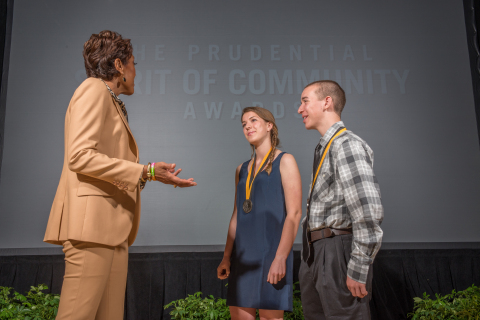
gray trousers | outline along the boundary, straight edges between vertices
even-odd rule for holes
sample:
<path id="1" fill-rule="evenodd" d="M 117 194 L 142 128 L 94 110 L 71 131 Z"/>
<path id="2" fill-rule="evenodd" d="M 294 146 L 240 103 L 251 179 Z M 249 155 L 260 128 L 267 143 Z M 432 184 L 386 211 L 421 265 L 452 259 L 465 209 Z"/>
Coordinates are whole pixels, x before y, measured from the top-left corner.
<path id="1" fill-rule="evenodd" d="M 352 244 L 352 235 L 341 235 L 330 238 L 327 238 L 316 241 L 311 245 L 311 259 L 307 262 L 302 260 L 299 272 L 299 276 L 302 304 L 305 320 L 370 320 L 370 315 L 369 301 L 372 295 L 372 266 L 370 266 L 366 286 L 367 293 L 369 294 L 362 299 L 352 296 L 346 285 L 347 269 L 347 264 L 350 259 Z"/>

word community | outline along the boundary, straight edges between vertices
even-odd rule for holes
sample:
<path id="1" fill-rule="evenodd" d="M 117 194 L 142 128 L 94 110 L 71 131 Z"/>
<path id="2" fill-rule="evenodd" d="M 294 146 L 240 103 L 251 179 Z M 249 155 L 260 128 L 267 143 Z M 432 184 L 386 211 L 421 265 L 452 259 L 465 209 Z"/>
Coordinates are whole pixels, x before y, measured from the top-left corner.
<path id="1" fill-rule="evenodd" d="M 227 92 L 235 95 L 252 94 L 257 95 L 300 94 L 308 83 L 318 80 L 334 80 L 344 87 L 347 94 L 374 94 L 378 93 L 385 94 L 390 92 L 404 94 L 406 93 L 406 84 L 410 69 L 399 70 L 395 69 L 358 69 L 354 70 L 348 69 L 343 70 L 337 69 L 332 70 L 326 69 L 285 69 L 281 70 L 273 69 L 266 70 L 258 69 L 247 70 L 237 69 L 230 70 L 226 77 L 216 69 L 207 69 L 201 70 L 189 69 L 184 71 L 180 82 L 176 81 L 176 85 L 181 84 L 184 94 L 191 95 L 202 94 L 209 95 L 216 87 L 218 92 L 223 93 Z M 135 89 L 135 94 L 166 94 L 172 85 L 173 74 L 172 70 L 157 69 L 159 70 L 145 70 L 145 77 L 143 71 L 137 70 Z M 223 77 L 228 81 L 220 81 Z"/>

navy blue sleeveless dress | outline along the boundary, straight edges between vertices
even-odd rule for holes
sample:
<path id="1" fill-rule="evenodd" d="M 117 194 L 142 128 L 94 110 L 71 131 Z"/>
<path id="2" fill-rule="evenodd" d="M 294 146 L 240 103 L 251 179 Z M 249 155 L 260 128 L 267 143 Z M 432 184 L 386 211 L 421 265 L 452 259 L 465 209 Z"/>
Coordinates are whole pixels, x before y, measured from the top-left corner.
<path id="1" fill-rule="evenodd" d="M 253 183 L 253 187 L 250 198 L 253 203 L 253 207 L 249 214 L 243 211 L 243 203 L 246 197 L 245 187 L 248 174 L 248 161 L 243 164 L 239 173 L 239 181 L 237 187 L 237 221 L 236 234 L 231 261 L 231 271 L 228 282 L 227 305 L 249 308 L 292 311 L 293 255 L 291 250 L 286 262 L 286 275 L 276 286 L 267 282 L 268 273 L 275 256 L 281 237 L 286 216 L 285 198 L 280 173 L 280 161 L 284 153 L 280 153 L 274 161 L 270 175 L 265 171 L 259 172 Z"/>

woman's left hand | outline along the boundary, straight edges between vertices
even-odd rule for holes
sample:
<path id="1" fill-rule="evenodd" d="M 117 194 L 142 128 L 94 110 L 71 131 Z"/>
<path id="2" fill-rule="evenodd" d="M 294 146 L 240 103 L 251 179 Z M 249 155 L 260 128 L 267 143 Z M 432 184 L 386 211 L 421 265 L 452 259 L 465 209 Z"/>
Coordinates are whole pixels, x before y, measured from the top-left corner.
<path id="1" fill-rule="evenodd" d="M 181 169 L 175 170 L 176 164 L 170 164 L 162 162 L 156 162 L 154 172 L 155 170 L 155 180 L 163 183 L 172 185 L 177 186 L 182 188 L 187 187 L 196 186 L 197 184 L 193 178 L 187 179 L 182 179 L 177 176 L 181 171 Z"/>
<path id="2" fill-rule="evenodd" d="M 286 259 L 277 257 L 276 256 L 274 260 L 272 263 L 268 274 L 267 281 L 268 282 L 272 284 L 277 284 L 280 280 L 284 278 L 286 273 Z"/>

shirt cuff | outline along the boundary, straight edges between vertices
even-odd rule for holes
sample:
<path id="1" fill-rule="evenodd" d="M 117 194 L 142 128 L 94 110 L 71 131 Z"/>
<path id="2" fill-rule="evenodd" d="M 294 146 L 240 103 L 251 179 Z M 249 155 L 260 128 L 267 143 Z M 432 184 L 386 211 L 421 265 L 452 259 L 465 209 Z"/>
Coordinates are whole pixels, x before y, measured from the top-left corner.
<path id="1" fill-rule="evenodd" d="M 366 284 L 369 269 L 370 265 L 369 264 L 365 265 L 357 263 L 352 259 L 349 260 L 348 266 L 347 275 L 352 279 L 360 283 L 365 284 Z"/>

